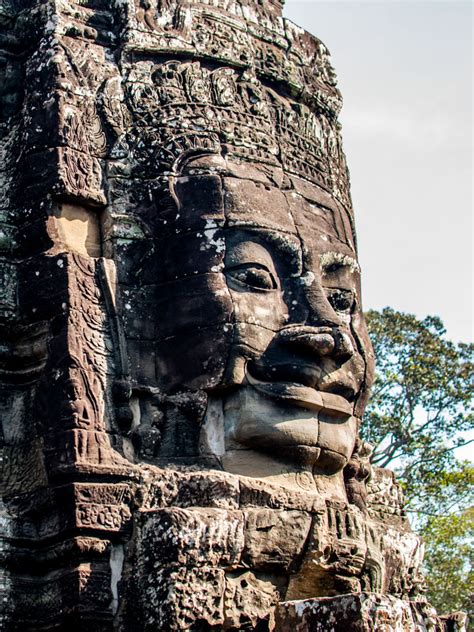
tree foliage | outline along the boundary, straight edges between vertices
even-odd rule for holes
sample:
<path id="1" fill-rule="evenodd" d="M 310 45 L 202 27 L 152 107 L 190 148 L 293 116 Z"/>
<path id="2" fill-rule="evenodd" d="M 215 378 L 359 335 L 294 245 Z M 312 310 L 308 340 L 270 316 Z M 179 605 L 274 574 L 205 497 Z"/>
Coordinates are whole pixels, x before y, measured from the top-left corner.
<path id="1" fill-rule="evenodd" d="M 471 611 L 474 586 L 472 545 L 474 533 L 474 468 L 472 463 L 456 459 L 456 450 L 473 442 L 472 376 L 474 344 L 453 343 L 445 338 L 445 330 L 440 318 L 430 317 L 420 320 L 414 316 L 386 308 L 382 312 L 370 311 L 366 315 L 376 359 L 376 376 L 372 397 L 367 408 L 363 429 L 364 438 L 374 445 L 373 465 L 394 469 L 406 491 L 407 505 L 416 526 L 426 541 L 425 567 L 427 571 L 428 595 L 433 605 L 443 612 L 459 609 Z"/>
<path id="2" fill-rule="evenodd" d="M 425 564 L 428 593 L 431 602 L 439 611 L 444 613 L 459 610 L 467 611 L 471 623 L 474 615 L 472 599 L 474 594 L 474 551 L 472 544 L 474 537 L 474 508 L 470 507 L 457 513 L 438 516 L 427 520 L 422 530 L 422 534 L 426 543 Z"/>
<path id="3" fill-rule="evenodd" d="M 456 344 L 444 338 L 445 330 L 440 319 L 430 316 L 422 320 L 386 307 L 382 312 L 370 311 L 366 314 L 377 365 L 376 379 L 364 420 L 364 437 L 374 445 L 373 463 L 380 467 L 395 466 L 410 495 L 411 486 L 419 492 L 419 482 L 425 478 L 430 479 L 433 472 L 448 469 L 455 461 L 454 450 L 474 440 L 466 435 L 473 427 L 472 392 L 473 344 Z"/>

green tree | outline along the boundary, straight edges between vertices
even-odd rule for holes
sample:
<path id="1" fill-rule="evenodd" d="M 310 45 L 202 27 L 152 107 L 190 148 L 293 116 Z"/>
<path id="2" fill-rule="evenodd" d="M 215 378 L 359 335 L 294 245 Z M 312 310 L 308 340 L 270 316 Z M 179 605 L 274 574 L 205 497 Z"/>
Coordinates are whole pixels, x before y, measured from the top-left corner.
<path id="1" fill-rule="evenodd" d="M 474 535 L 474 508 L 471 507 L 457 514 L 436 517 L 428 520 L 425 524 L 422 532 L 426 545 L 425 563 L 428 593 L 431 602 L 441 612 L 448 612 L 458 610 L 467 611 L 471 622 L 474 614 L 473 610 L 472 597 L 474 593 L 474 557 L 472 543 Z"/>
<path id="2" fill-rule="evenodd" d="M 469 610 L 474 591 L 471 549 L 474 525 L 473 494 L 474 469 L 471 463 L 456 459 L 456 450 L 473 442 L 472 377 L 474 344 L 456 344 L 446 339 L 443 324 L 439 318 L 429 317 L 422 320 L 386 307 L 382 312 L 370 311 L 366 315 L 376 360 L 376 376 L 372 397 L 367 408 L 363 429 L 364 438 L 374 445 L 372 461 L 374 465 L 395 470 L 405 490 L 407 505 L 415 525 L 426 541 L 426 566 L 430 601 L 442 612 L 460 609 Z"/>

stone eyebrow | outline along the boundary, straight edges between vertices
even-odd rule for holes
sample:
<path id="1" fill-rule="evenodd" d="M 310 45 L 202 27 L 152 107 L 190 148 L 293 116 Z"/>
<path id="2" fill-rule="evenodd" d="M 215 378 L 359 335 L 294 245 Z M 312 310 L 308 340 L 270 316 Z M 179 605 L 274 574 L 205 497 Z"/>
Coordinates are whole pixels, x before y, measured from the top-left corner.
<path id="1" fill-rule="evenodd" d="M 336 267 L 346 267 L 350 268 L 351 272 L 360 272 L 360 267 L 358 262 L 352 257 L 348 255 L 338 252 L 327 252 L 320 255 L 320 262 L 323 273 L 333 266 Z"/>
<path id="2" fill-rule="evenodd" d="M 280 263 L 291 271 L 291 276 L 301 276 L 303 268 L 303 260 L 300 241 L 292 233 L 288 233 L 269 228 L 263 227 L 250 226 L 246 224 L 232 224 L 232 228 L 239 228 L 250 235 L 255 236 L 261 240 L 261 245 L 268 250 L 272 258 L 275 253 Z"/>

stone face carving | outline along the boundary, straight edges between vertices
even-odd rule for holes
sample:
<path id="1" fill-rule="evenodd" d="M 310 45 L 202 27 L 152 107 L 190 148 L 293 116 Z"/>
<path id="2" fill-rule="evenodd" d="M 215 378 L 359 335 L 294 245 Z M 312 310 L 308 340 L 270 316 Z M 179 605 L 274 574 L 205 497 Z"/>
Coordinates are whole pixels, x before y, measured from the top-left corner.
<path id="1" fill-rule="evenodd" d="M 422 600 L 422 545 L 406 521 L 401 493 L 392 473 L 370 467 L 370 447 L 358 438 L 373 373 L 373 358 L 362 315 L 359 268 L 348 177 L 337 118 L 341 102 L 327 50 L 320 41 L 281 17 L 280 0 L 27 0 L 3 0 L 0 9 L 0 385 L 2 480 L 0 510 L 0 613 L 2 630 L 89 629 L 100 631 L 225 630 L 347 629 L 348 615 L 353 629 L 382 629 L 382 621 L 401 630 L 446 626 Z"/>

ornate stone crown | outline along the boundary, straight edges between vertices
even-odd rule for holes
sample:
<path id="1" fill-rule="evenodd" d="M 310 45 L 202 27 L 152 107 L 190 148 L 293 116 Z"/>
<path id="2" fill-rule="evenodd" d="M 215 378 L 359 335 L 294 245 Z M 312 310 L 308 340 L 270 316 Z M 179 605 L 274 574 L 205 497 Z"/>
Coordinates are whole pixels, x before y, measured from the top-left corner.
<path id="1" fill-rule="evenodd" d="M 133 176 L 148 179 L 170 174 L 174 153 L 207 135 L 211 143 L 218 141 L 228 156 L 283 168 L 286 172 L 317 184 L 339 200 L 349 212 L 351 206 L 337 118 L 342 103 L 327 51 L 321 42 L 281 17 L 281 3 L 221 2 L 167 2 L 155 7 L 151 3 L 125 4 L 122 15 L 125 27 L 122 33 L 124 44 L 122 83 L 112 76 L 105 85 L 103 95 L 106 117 L 117 138 L 112 155 L 111 174 L 115 155 L 119 162 L 125 158 Z M 128 147 L 134 147 L 133 155 L 128 152 Z"/>

